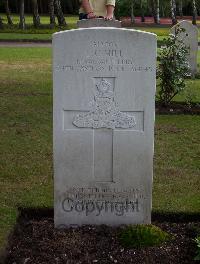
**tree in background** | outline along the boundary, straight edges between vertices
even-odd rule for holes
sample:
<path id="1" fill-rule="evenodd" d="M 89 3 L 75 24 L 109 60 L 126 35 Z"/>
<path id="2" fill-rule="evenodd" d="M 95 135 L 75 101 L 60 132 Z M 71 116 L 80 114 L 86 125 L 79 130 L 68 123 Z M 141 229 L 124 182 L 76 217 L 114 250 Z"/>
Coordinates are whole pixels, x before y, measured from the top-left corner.
<path id="1" fill-rule="evenodd" d="M 175 25 L 177 23 L 176 14 L 176 1 L 174 0 L 170 0 L 171 15 L 172 20 L 172 24 Z"/>
<path id="2" fill-rule="evenodd" d="M 57 16 L 59 26 L 65 26 L 67 25 L 65 20 L 61 5 L 60 0 L 54 0 L 56 14 Z"/>
<path id="3" fill-rule="evenodd" d="M 160 11 L 159 4 L 159 0 L 151 0 L 152 10 L 152 14 L 154 18 L 154 22 L 157 24 L 160 24 Z"/>
<path id="4" fill-rule="evenodd" d="M 141 22 L 145 22 L 145 18 L 144 11 L 145 4 L 143 0 L 140 0 L 140 4 L 141 18 Z"/>
<path id="5" fill-rule="evenodd" d="M 195 25 L 198 23 L 196 22 L 197 20 L 197 14 L 196 1 L 194 0 L 192 0 L 192 4 L 193 16 L 192 23 Z"/>
<path id="6" fill-rule="evenodd" d="M 38 5 L 37 0 L 32 0 L 33 10 L 33 24 L 35 28 L 38 28 L 40 25 L 40 17 L 38 11 Z"/>
<path id="7" fill-rule="evenodd" d="M 160 24 L 160 11 L 159 4 L 159 0 L 156 0 L 156 24 Z"/>
<path id="8" fill-rule="evenodd" d="M 179 0 L 179 14 L 182 19 L 183 16 L 183 0 Z"/>
<path id="9" fill-rule="evenodd" d="M 49 7 L 50 21 L 50 25 L 51 27 L 55 27 L 56 23 L 55 20 L 54 5 L 54 0 L 49 0 Z"/>
<path id="10" fill-rule="evenodd" d="M 10 12 L 8 0 L 4 0 L 4 4 L 6 13 L 7 19 L 9 25 L 13 25 L 13 22 L 11 16 L 11 12 Z"/>
<path id="11" fill-rule="evenodd" d="M 20 0 L 20 17 L 19 28 L 21 29 L 25 29 L 25 22 L 24 7 L 24 0 Z"/>
<path id="12" fill-rule="evenodd" d="M 133 0 L 116 0 L 115 16 L 119 19 L 121 17 L 130 17 L 133 24 L 135 21 L 135 16 L 140 16 L 143 23 L 146 15 L 147 17 L 152 15 L 156 24 L 160 24 L 160 13 L 162 17 L 167 17 L 171 16 L 172 20 L 172 24 L 177 24 L 176 13 L 176 8 L 181 18 L 183 14 L 193 16 L 193 24 L 196 24 L 197 17 L 197 13 L 200 12 L 200 0 Z M 40 23 L 40 18 L 39 13 L 45 13 L 49 12 L 50 20 L 50 26 L 53 27 L 56 25 L 57 21 L 55 18 L 57 16 L 59 26 L 66 26 L 66 21 L 64 15 L 64 13 L 76 14 L 77 16 L 80 0 L 15 0 L 10 1 L 8 0 L 2 0 L 0 3 L 0 8 L 3 8 L 7 16 L 8 24 L 12 25 L 13 22 L 10 13 L 10 8 L 12 11 L 12 13 L 20 13 L 20 22 L 19 24 L 20 28 L 25 28 L 24 12 L 29 13 L 33 13 L 33 23 L 34 27 L 39 27 Z"/>
<path id="13" fill-rule="evenodd" d="M 135 0 L 132 0 L 131 3 L 131 22 L 132 24 L 135 23 L 134 9 L 134 4 Z"/>
<path id="14" fill-rule="evenodd" d="M 154 0 L 150 0 L 151 9 L 152 11 L 152 15 L 154 19 L 154 21 L 157 25 L 157 19 L 156 10 L 155 1 Z"/>

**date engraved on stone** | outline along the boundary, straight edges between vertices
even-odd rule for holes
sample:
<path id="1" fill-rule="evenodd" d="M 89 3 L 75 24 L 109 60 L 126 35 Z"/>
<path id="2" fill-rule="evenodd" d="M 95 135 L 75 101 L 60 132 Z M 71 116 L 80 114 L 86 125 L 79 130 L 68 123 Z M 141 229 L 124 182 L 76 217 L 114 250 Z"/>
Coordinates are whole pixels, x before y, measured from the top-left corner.
<path id="1" fill-rule="evenodd" d="M 103 77 L 100 82 L 96 84 L 97 91 L 94 97 L 94 100 L 90 104 L 92 109 L 87 113 L 83 113 L 78 115 L 74 117 L 73 123 L 76 127 L 83 128 L 108 128 L 110 129 L 121 128 L 125 129 L 132 128 L 136 125 L 135 117 L 122 112 L 118 109 L 117 104 L 114 99 L 114 94 L 111 88 L 111 84 L 106 80 Z"/>

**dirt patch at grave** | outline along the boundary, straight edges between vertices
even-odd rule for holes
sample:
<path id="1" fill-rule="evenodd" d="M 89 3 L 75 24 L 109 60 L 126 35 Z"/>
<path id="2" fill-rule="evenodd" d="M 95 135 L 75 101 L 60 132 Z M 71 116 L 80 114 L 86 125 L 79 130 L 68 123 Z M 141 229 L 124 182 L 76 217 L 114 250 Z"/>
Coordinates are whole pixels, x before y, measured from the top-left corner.
<path id="1" fill-rule="evenodd" d="M 85 226 L 74 228 L 68 228 L 64 230 L 58 230 L 54 229 L 53 220 L 53 210 L 21 210 L 17 224 L 10 239 L 5 264 L 18 264 L 22 263 L 31 264 L 45 264 L 49 263 L 56 264 L 62 264 L 111 263 L 122 263 L 153 264 L 157 263 L 168 264 L 191 264 L 199 262 L 193 260 L 195 255 L 196 247 L 194 239 L 200 229 L 200 214 L 193 215 L 179 214 L 165 214 L 159 213 L 153 214 L 153 223 L 169 233 L 173 236 L 172 240 L 163 244 L 158 247 L 151 247 L 139 249 L 135 248 L 129 249 L 122 246 L 119 241 L 118 234 L 122 227 L 94 226 Z"/>

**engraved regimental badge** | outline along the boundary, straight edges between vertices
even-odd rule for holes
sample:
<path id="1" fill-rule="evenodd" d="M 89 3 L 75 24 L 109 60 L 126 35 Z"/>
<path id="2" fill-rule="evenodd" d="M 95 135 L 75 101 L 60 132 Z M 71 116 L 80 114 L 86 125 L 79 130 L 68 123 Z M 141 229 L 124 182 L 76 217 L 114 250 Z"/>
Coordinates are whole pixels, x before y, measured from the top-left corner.
<path id="1" fill-rule="evenodd" d="M 80 128 L 107 128 L 111 129 L 120 128 L 126 129 L 129 128 L 133 128 L 136 124 L 134 116 L 131 116 L 126 113 L 121 112 L 118 108 L 116 103 L 114 99 L 114 94 L 111 89 L 111 85 L 106 79 L 102 79 L 96 86 L 97 91 L 94 97 L 94 100 L 90 104 L 92 109 L 87 113 L 83 113 L 76 116 L 73 121 L 74 125 Z"/>

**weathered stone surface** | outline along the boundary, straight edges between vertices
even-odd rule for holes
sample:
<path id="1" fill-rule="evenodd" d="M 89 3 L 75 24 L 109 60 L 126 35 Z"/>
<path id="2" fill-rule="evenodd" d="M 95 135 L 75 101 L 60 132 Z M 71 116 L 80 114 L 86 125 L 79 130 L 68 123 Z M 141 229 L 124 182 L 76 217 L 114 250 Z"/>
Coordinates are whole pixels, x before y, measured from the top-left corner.
<path id="1" fill-rule="evenodd" d="M 183 20 L 171 28 L 171 33 L 174 34 L 175 32 L 176 27 L 179 26 L 184 29 L 185 29 L 185 32 L 182 32 L 180 35 L 180 39 L 182 39 L 187 47 L 189 47 L 188 62 L 189 62 L 191 74 L 194 76 L 197 72 L 197 62 L 198 44 L 198 30 L 196 26 L 194 26 L 191 22 Z"/>
<path id="2" fill-rule="evenodd" d="M 80 20 L 77 22 L 77 26 L 78 28 L 82 28 L 99 27 L 110 27 L 121 28 L 121 21 L 115 20 L 106 20 L 102 18 L 98 18 L 94 19 L 86 19 Z"/>
<path id="3" fill-rule="evenodd" d="M 55 201 L 55 227 L 62 227 L 71 225 L 94 224 L 102 224 L 115 225 L 135 223 L 151 223 L 151 203 L 154 131 L 154 102 L 156 71 L 156 35 L 133 30 L 106 28 L 91 28 L 67 31 L 53 34 L 54 101 L 54 159 Z"/>

